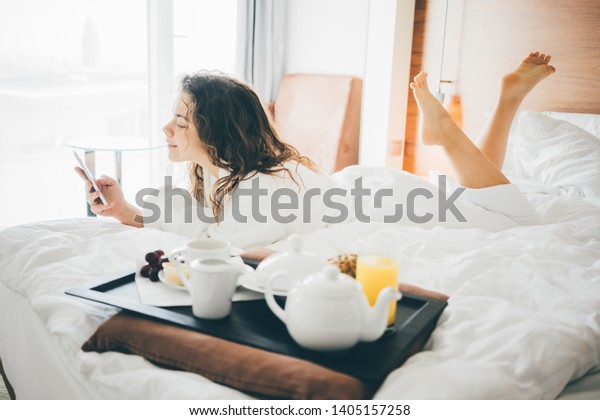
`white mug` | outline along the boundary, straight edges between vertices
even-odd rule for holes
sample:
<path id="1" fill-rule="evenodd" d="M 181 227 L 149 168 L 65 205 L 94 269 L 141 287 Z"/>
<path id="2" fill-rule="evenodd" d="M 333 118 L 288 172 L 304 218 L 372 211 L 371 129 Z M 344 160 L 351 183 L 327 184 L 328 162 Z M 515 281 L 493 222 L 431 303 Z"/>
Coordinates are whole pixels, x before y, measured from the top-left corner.
<path id="1" fill-rule="evenodd" d="M 208 239 L 202 239 L 189 241 L 184 247 L 177 248 L 171 251 L 169 257 L 169 261 L 176 263 L 185 263 L 185 265 L 189 267 L 189 263 L 193 260 L 216 259 L 226 260 L 230 258 L 230 246 L 228 242 L 215 239 Z"/>
<path id="2" fill-rule="evenodd" d="M 191 262 L 190 267 L 190 275 L 189 280 L 183 273 L 178 264 L 176 265 L 177 271 L 181 280 L 185 286 L 190 292 L 192 300 L 192 308 L 193 314 L 197 317 L 207 319 L 218 319 L 223 318 L 229 315 L 231 311 L 232 301 L 231 301 L 237 285 L 237 281 L 240 274 L 253 271 L 250 267 L 230 259 L 226 260 L 220 259 L 196 259 Z"/>

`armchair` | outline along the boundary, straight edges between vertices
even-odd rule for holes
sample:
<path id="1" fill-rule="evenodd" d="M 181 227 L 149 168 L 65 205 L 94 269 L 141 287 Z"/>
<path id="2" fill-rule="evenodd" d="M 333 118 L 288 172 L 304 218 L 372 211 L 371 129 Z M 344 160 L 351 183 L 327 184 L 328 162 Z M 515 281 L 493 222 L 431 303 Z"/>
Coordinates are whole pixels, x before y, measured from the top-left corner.
<path id="1" fill-rule="evenodd" d="M 297 148 L 300 153 L 310 158 L 326 173 L 331 173 L 358 162 L 358 156 L 362 87 L 362 80 L 353 76 L 309 74 L 288 74 L 282 78 L 277 98 L 269 107 L 276 126 L 283 140 Z"/>

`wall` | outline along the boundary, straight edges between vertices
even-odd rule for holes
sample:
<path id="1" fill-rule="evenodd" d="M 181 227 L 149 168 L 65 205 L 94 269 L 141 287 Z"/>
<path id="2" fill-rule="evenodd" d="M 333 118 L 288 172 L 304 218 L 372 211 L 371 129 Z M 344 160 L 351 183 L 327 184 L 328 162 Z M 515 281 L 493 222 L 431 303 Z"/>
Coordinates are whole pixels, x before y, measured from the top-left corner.
<path id="1" fill-rule="evenodd" d="M 414 0 L 375 0 L 370 2 L 366 66 L 365 67 L 365 89 L 363 99 L 361 126 L 361 145 L 359 157 L 359 163 L 367 165 L 402 167 L 403 147 L 406 122 L 406 106 L 408 94 L 414 12 Z"/>
<path id="2" fill-rule="evenodd" d="M 369 0 L 288 0 L 286 14 L 286 41 L 284 59 L 284 73 L 310 73 L 347 74 L 362 78 L 364 77 L 368 22 Z"/>

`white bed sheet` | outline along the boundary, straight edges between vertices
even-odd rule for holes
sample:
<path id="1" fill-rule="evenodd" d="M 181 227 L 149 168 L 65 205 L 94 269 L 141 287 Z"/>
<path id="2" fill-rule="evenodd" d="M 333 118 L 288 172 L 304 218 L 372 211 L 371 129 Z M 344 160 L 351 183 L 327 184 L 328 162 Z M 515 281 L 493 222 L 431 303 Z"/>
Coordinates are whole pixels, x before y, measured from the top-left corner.
<path id="1" fill-rule="evenodd" d="M 451 229 L 352 223 L 320 230 L 306 236 L 306 246 L 325 255 L 355 251 L 359 239 L 370 233 L 378 232 L 399 240 L 398 255 L 402 260 L 402 281 L 451 294 L 448 306 L 424 351 L 410 358 L 404 366 L 391 374 L 374 397 L 383 399 L 490 398 L 556 398 L 569 382 L 598 367 L 600 361 L 600 202 L 587 199 L 571 199 L 546 193 L 528 196 L 540 212 L 544 225 L 521 226 L 494 233 L 478 229 Z M 47 364 L 69 373 L 63 392 L 43 382 L 29 393 L 33 378 L 26 353 L 7 344 L 16 331 L 3 322 L 0 352 L 18 398 L 143 398 L 226 399 L 249 398 L 242 393 L 213 383 L 198 375 L 160 369 L 136 356 L 115 353 L 99 354 L 82 352 L 79 347 L 101 322 L 116 310 L 64 295 L 65 288 L 115 277 L 116 273 L 129 270 L 149 249 L 176 247 L 186 240 L 181 236 L 149 229 L 135 229 L 98 219 L 77 219 L 38 223 L 0 231 L 0 280 L 5 284 L 0 294 L 7 297 L 6 289 L 22 298 L 21 307 L 30 307 L 31 312 L 15 309 L 24 324 L 38 323 L 35 337 L 47 336 L 42 344 L 25 335 L 20 341 L 33 345 L 32 349 L 47 348 Z M 31 356 L 41 358 L 36 350 Z"/>

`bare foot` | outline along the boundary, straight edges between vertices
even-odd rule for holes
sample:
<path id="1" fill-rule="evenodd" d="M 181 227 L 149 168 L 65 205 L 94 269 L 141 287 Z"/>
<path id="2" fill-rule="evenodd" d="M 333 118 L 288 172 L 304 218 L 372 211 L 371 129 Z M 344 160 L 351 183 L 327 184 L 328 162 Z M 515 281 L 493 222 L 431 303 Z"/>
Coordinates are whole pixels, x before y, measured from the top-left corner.
<path id="1" fill-rule="evenodd" d="M 445 145 L 449 138 L 452 138 L 448 135 L 453 131 L 460 130 L 441 103 L 432 95 L 428 88 L 427 81 L 427 73 L 421 71 L 410 84 L 420 112 L 419 125 L 419 137 L 424 145 Z"/>
<path id="2" fill-rule="evenodd" d="M 503 76 L 501 80 L 500 87 L 501 98 L 519 101 L 522 101 L 529 92 L 542 80 L 557 70 L 548 64 L 552 56 L 536 52 L 532 52 L 520 63 L 516 70 Z"/>

